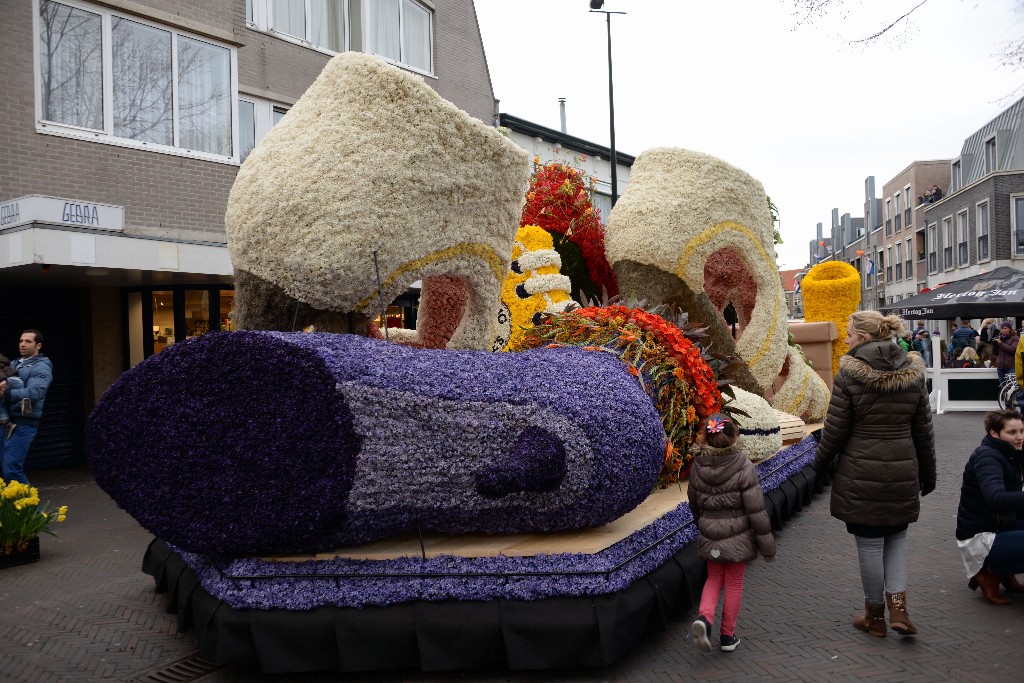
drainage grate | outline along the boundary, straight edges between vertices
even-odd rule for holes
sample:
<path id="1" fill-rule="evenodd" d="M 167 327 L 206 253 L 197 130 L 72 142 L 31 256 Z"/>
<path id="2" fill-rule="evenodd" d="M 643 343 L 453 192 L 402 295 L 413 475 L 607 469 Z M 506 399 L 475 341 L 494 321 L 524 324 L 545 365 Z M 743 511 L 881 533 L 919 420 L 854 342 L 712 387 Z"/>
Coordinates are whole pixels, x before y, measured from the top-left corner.
<path id="1" fill-rule="evenodd" d="M 165 666 L 146 672 L 131 679 L 130 683 L 186 683 L 197 680 L 204 676 L 220 669 L 221 667 L 194 654 Z"/>

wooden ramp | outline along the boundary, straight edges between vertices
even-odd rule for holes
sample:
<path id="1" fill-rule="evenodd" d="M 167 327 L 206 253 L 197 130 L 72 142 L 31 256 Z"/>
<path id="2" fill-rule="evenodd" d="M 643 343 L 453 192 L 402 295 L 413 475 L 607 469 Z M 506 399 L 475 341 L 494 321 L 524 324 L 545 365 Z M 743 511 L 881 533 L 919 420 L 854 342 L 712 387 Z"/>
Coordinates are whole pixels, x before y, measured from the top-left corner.
<path id="1" fill-rule="evenodd" d="M 674 509 L 687 500 L 687 481 L 665 489 L 655 490 L 647 499 L 631 512 L 604 526 L 586 530 L 540 534 L 488 535 L 449 535 L 432 533 L 424 534 L 422 549 L 418 536 L 412 534 L 315 554 L 290 554 L 261 558 L 266 560 L 286 561 L 327 560 L 337 558 L 375 560 L 390 560 L 405 557 L 419 557 L 424 555 L 429 558 L 445 555 L 471 558 L 505 556 L 510 557 L 523 557 L 544 554 L 593 554 L 606 549 Z M 783 448 L 789 447 L 820 427 L 820 424 L 805 425 L 798 417 L 775 411 L 779 414 L 783 437 Z"/>

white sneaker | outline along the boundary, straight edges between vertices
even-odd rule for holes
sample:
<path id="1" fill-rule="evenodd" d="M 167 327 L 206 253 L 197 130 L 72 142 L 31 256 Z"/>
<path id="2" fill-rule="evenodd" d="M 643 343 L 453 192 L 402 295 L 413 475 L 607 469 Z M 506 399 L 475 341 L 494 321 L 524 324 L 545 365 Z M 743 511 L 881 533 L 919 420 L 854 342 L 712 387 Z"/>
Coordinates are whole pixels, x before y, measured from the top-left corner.
<path id="1" fill-rule="evenodd" d="M 700 651 L 705 652 L 710 652 L 712 648 L 708 635 L 709 629 L 709 625 L 705 617 L 700 616 L 692 623 L 691 630 L 695 644 Z"/>

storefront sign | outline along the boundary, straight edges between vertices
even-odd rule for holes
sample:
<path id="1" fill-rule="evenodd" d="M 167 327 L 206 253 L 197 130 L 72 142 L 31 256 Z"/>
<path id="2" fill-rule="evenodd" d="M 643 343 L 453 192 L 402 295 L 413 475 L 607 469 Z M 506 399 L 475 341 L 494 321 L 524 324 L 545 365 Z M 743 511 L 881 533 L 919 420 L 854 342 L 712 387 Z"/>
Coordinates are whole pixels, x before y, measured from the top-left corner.
<path id="1" fill-rule="evenodd" d="M 0 203 L 0 230 L 31 223 L 44 223 L 106 230 L 123 231 L 124 225 L 124 208 L 119 206 L 65 199 L 36 195 L 30 195 Z"/>

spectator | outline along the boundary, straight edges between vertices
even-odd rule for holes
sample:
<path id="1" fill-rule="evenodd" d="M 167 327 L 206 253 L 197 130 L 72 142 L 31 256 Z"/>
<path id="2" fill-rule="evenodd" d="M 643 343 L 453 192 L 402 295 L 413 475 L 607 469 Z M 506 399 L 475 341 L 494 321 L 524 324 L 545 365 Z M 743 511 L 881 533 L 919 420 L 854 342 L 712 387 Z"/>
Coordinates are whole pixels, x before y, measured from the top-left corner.
<path id="1" fill-rule="evenodd" d="M 977 352 L 972 348 L 969 347 L 962 350 L 960 354 L 954 362 L 953 367 L 958 368 L 978 368 L 979 366 Z"/>
<path id="2" fill-rule="evenodd" d="M 967 348 L 975 349 L 979 334 L 970 326 L 968 321 L 961 321 L 959 327 L 955 330 L 951 336 L 950 344 L 951 348 L 949 353 L 951 360 L 959 358 L 961 352 Z"/>
<path id="3" fill-rule="evenodd" d="M 1008 375 L 1013 374 L 1016 363 L 1016 348 L 1020 339 L 1014 331 L 1013 323 L 1009 320 L 1003 320 L 1000 324 L 999 334 L 993 343 L 998 380 L 1001 386 Z"/>

